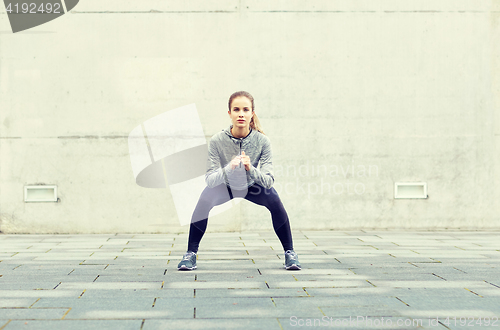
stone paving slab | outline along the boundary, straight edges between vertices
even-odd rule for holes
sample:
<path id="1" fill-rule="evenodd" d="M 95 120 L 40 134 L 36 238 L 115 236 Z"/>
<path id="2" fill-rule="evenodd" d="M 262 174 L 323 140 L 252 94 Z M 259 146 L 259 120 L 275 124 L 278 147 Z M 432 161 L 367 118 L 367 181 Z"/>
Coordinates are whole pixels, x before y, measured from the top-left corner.
<path id="1" fill-rule="evenodd" d="M 2 329 L 9 330 L 17 329 L 38 330 L 48 329 L 55 330 L 80 329 L 107 329 L 114 330 L 118 329 L 123 330 L 135 330 L 140 329 L 143 325 L 143 320 L 35 320 L 37 321 L 29 320 L 24 321 L 11 321 Z"/>
<path id="2" fill-rule="evenodd" d="M 314 323 L 339 329 L 455 329 L 466 328 L 458 324 L 430 323 L 431 318 L 461 317 L 500 317 L 500 232 L 456 231 L 293 231 L 294 245 L 303 267 L 301 271 L 285 271 L 282 246 L 273 232 L 207 233 L 203 239 L 198 256 L 198 269 L 191 272 L 178 272 L 176 267 L 187 247 L 187 234 L 138 235 L 132 234 L 86 235 L 0 235 L 0 329 L 86 329 L 91 327 L 106 329 L 236 329 L 293 329 L 314 327 Z M 344 322 L 349 318 L 361 321 L 353 325 Z"/>

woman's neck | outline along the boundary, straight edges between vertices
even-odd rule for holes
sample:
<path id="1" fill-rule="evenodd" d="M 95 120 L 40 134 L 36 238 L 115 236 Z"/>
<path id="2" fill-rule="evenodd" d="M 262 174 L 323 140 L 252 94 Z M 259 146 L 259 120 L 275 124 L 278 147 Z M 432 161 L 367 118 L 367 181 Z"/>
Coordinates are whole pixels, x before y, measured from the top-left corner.
<path id="1" fill-rule="evenodd" d="M 249 127 L 243 128 L 237 128 L 233 126 L 231 129 L 231 134 L 236 138 L 241 138 L 245 137 L 249 134 L 250 130 L 250 128 Z"/>

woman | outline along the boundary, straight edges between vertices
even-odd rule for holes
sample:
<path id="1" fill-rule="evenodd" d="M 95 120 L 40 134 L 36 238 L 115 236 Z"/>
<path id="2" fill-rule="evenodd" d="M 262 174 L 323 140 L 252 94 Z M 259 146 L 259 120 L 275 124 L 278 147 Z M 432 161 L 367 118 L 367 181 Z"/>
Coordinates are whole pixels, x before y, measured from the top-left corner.
<path id="1" fill-rule="evenodd" d="M 240 91 L 232 94 L 229 99 L 228 106 L 228 112 L 232 125 L 213 136 L 209 144 L 208 167 L 205 178 L 207 186 L 202 193 L 193 214 L 190 227 L 188 242 L 188 249 L 178 266 L 178 270 L 191 270 L 196 269 L 196 256 L 200 242 L 206 230 L 209 212 L 214 206 L 222 204 L 235 197 L 245 198 L 253 203 L 267 207 L 271 213 L 274 230 L 281 242 L 285 252 L 285 269 L 290 270 L 301 270 L 297 255 L 294 251 L 289 221 L 286 211 L 276 191 L 272 186 L 274 182 L 270 141 L 261 129 L 259 120 L 254 110 L 254 99 L 248 92 Z M 260 160 L 260 169 L 256 168 Z"/>

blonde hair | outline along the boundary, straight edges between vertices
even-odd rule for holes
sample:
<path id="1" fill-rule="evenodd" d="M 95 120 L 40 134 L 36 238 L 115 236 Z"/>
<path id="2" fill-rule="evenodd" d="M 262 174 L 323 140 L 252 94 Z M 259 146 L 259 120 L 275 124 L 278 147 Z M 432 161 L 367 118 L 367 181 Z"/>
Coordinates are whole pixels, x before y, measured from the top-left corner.
<path id="1" fill-rule="evenodd" d="M 241 96 L 248 98 L 251 102 L 253 115 L 251 120 L 250 122 L 250 126 L 251 128 L 256 130 L 263 134 L 265 134 L 263 130 L 259 119 L 254 111 L 255 107 L 254 104 L 254 100 L 253 96 L 249 93 L 245 91 L 239 91 L 234 93 L 230 96 L 228 104 L 229 110 L 230 112 L 231 110 L 231 104 L 233 100 L 237 97 L 243 97 Z"/>

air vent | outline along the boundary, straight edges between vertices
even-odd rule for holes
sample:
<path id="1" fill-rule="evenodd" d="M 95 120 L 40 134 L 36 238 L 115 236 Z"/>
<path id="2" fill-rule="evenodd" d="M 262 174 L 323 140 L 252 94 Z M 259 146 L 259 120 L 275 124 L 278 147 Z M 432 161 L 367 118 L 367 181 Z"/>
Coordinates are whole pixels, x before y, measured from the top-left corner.
<path id="1" fill-rule="evenodd" d="M 413 198 L 424 199 L 428 197 L 427 192 L 427 184 L 424 182 L 395 182 L 395 192 L 394 199 L 411 199 Z"/>
<path id="2" fill-rule="evenodd" d="M 57 202 L 57 185 L 33 185 L 31 186 L 24 186 L 24 202 Z"/>

